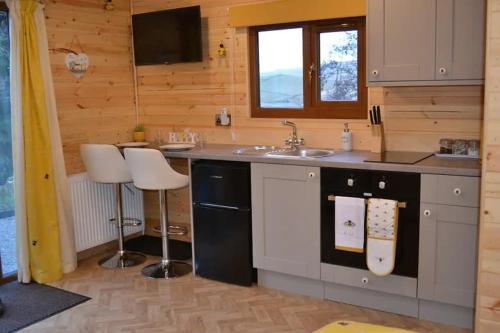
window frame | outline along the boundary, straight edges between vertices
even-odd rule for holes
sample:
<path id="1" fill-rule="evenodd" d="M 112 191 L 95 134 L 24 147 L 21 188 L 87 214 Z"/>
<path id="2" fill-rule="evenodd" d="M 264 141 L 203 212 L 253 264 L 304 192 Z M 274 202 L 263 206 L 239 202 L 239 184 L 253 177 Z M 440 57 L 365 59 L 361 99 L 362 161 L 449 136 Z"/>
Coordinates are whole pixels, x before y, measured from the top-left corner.
<path id="1" fill-rule="evenodd" d="M 249 52 L 250 96 L 251 118 L 297 118 L 320 119 L 367 119 L 367 88 L 365 83 L 366 63 L 365 17 L 348 18 L 314 21 L 279 24 L 251 27 L 249 29 Z M 261 108 L 259 98 L 258 32 L 292 28 L 303 28 L 303 82 L 304 104 L 303 109 L 291 108 Z M 320 101 L 318 62 L 319 64 L 319 32 L 344 31 L 347 30 L 358 30 L 358 102 L 338 101 Z M 309 81 L 309 67 L 314 64 L 313 78 Z"/>

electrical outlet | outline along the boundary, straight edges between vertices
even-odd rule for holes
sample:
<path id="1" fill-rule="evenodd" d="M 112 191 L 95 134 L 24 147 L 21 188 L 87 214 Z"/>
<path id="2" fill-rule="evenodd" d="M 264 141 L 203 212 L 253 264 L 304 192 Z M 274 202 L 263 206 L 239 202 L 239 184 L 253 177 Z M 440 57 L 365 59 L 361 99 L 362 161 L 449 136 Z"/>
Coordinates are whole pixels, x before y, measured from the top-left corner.
<path id="1" fill-rule="evenodd" d="M 228 114 L 227 115 L 229 121 L 228 124 L 224 124 L 224 125 L 221 123 L 221 115 L 219 114 L 215 114 L 215 125 L 217 126 L 230 126 L 231 124 L 231 116 L 232 115 Z"/>

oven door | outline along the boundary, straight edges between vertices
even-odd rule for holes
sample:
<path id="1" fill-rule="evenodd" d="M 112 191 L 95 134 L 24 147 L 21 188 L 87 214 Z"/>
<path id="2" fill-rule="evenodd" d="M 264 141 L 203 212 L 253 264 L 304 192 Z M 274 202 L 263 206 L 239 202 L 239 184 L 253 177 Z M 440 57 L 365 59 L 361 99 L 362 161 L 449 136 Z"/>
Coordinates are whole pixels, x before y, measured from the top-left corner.
<path id="1" fill-rule="evenodd" d="M 366 263 L 366 228 L 365 232 L 365 253 L 357 253 L 339 250 L 335 250 L 335 202 L 328 200 L 328 195 L 360 197 L 366 198 L 373 197 L 406 201 L 407 207 L 399 209 L 398 233 L 395 268 L 392 274 L 416 278 L 418 274 L 419 215 L 420 207 L 419 199 L 420 183 L 420 175 L 400 173 L 343 170 L 335 169 L 327 169 L 322 172 L 322 177 L 321 214 L 321 262 L 332 264 L 363 269 L 368 269 Z M 354 175 L 360 186 L 356 188 L 343 188 L 335 184 L 347 184 Z M 382 176 L 387 185 L 384 189 L 378 188 L 379 180 Z"/>

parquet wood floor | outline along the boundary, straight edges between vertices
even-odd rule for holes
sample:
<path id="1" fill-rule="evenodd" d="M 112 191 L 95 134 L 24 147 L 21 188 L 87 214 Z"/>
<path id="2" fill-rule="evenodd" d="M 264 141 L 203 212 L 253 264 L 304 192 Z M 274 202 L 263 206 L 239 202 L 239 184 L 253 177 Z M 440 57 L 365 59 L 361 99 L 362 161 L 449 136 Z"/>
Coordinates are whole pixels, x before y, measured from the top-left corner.
<path id="1" fill-rule="evenodd" d="M 61 333 L 82 332 L 91 333 L 118 332 L 133 333 L 146 332 L 150 333 L 163 332 L 189 333 L 194 332 L 221 333 L 240 332 L 299 333 L 311 332 L 335 320 L 353 320 L 409 329 L 424 333 L 465 333 L 470 331 L 435 324 L 410 318 L 329 301 L 294 295 L 260 287 L 245 288 L 212 281 L 190 275 L 174 280 L 151 280 L 142 277 L 140 273 L 141 266 L 124 270 L 104 270 L 97 266 L 95 257 L 83 261 L 77 270 L 53 285 L 58 287 L 92 297 L 92 300 L 36 324 L 22 331 L 24 332 L 49 333 Z"/>

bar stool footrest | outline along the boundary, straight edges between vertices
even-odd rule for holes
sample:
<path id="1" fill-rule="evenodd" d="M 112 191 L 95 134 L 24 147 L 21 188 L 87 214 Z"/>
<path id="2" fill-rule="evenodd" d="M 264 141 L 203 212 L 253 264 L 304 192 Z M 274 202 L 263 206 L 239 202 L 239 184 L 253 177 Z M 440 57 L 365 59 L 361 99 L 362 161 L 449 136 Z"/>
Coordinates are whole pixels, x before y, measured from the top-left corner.
<path id="1" fill-rule="evenodd" d="M 123 218 L 123 226 L 129 226 L 134 227 L 141 226 L 143 223 L 140 219 L 136 218 Z M 110 221 L 109 222 L 116 225 L 117 224 L 116 219 L 117 218 L 112 218 L 108 220 Z"/>
<path id="2" fill-rule="evenodd" d="M 179 226 L 171 225 L 168 228 L 168 235 L 171 236 L 183 236 L 188 234 L 188 228 L 183 226 Z M 161 233 L 161 227 L 159 226 L 157 226 L 153 228 L 153 230 L 154 232 Z M 172 229 L 174 230 L 169 230 Z"/>

